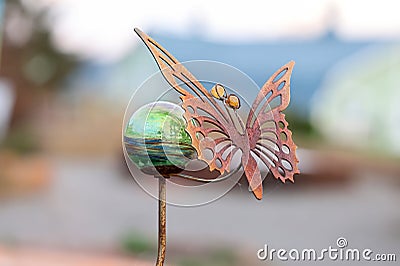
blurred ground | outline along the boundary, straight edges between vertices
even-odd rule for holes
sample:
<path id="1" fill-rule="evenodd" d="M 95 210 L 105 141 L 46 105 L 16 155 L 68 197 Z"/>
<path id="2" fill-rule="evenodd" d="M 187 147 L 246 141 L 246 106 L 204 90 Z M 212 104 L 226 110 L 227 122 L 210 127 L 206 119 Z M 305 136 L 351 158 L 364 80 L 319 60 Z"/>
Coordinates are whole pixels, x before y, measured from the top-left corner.
<path id="1" fill-rule="evenodd" d="M 136 260 L 125 258 L 119 258 L 116 256 L 112 256 L 80 254 L 75 254 L 71 252 L 64 252 L 35 249 L 21 249 L 0 248 L 0 265 L 11 265 L 20 266 L 31 265 L 52 266 L 56 265 L 65 266 L 69 265 L 82 266 L 107 266 L 111 265 L 116 266 L 127 266 L 131 265 L 144 266 L 152 265 L 151 263 L 147 263 Z"/>
<path id="2" fill-rule="evenodd" d="M 181 253 L 196 253 L 195 249 L 228 247 L 238 251 L 255 260 L 255 252 L 266 243 L 274 247 L 289 248 L 304 247 L 323 248 L 334 244 L 337 238 L 341 236 L 346 237 L 352 247 L 369 248 L 378 251 L 398 252 L 400 245 L 400 210 L 396 207 L 400 202 L 400 183 L 392 176 L 377 176 L 376 174 L 359 172 L 353 176 L 347 185 L 311 187 L 302 185 L 302 180 L 298 179 L 296 185 L 282 185 L 270 190 L 262 202 L 257 202 L 244 186 L 211 204 L 195 208 L 182 208 L 170 206 L 168 210 L 168 247 L 172 254 Z M 118 161 L 103 159 L 80 160 L 68 158 L 50 158 L 54 173 L 54 178 L 48 188 L 39 194 L 17 198 L 2 203 L 0 210 L 0 238 L 6 243 L 15 244 L 24 243 L 32 246 L 59 247 L 86 250 L 111 250 L 122 245 L 123 236 L 137 231 L 151 241 L 156 241 L 157 202 L 140 189 L 126 174 L 122 174 Z M 169 189 L 168 193 L 180 193 Z"/>

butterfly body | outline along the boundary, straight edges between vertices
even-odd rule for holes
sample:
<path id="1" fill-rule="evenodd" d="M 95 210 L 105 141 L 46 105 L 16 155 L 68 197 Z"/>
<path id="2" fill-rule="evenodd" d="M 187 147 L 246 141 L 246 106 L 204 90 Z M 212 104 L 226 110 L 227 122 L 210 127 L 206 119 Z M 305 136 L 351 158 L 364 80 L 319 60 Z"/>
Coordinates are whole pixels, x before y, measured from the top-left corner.
<path id="1" fill-rule="evenodd" d="M 234 94 L 227 94 L 222 84 L 216 84 L 209 93 L 195 77 L 166 50 L 154 40 L 140 30 L 134 29 L 150 50 L 167 82 L 181 95 L 182 105 L 186 122 L 186 129 L 192 140 L 192 145 L 196 150 L 199 158 L 207 163 L 211 171 L 217 170 L 222 174 L 229 171 L 232 158 L 236 153 L 241 152 L 241 163 L 250 187 L 257 199 L 261 199 L 263 194 L 261 173 L 258 164 L 263 163 L 269 168 L 274 177 L 284 182 L 288 180 L 294 182 L 293 175 L 300 173 L 297 166 L 296 147 L 291 136 L 291 132 L 288 128 L 288 124 L 282 111 L 288 106 L 290 99 L 290 78 L 294 64 L 293 60 L 282 67 L 264 84 L 252 105 L 245 124 L 235 111 L 240 108 L 240 99 Z"/>

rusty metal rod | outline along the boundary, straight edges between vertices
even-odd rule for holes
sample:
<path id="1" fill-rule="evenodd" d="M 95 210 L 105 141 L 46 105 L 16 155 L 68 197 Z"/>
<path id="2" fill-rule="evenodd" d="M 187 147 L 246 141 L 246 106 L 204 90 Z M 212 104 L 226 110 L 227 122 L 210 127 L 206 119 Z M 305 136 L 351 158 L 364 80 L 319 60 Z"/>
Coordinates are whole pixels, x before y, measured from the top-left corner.
<path id="1" fill-rule="evenodd" d="M 158 255 L 157 259 L 156 266 L 162 266 L 164 265 L 166 249 L 166 182 L 165 177 L 161 176 L 158 177 L 159 186 L 158 209 L 159 213 L 158 214 L 159 218 L 158 231 Z"/>

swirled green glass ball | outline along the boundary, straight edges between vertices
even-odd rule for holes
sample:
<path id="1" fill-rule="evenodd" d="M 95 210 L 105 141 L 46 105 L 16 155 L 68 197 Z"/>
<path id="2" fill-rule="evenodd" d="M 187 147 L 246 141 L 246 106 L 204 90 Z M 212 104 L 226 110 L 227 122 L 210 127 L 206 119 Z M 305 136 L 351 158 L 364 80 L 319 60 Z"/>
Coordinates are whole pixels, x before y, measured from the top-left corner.
<path id="1" fill-rule="evenodd" d="M 148 104 L 140 108 L 131 116 L 124 132 L 124 142 L 128 156 L 133 163 L 144 173 L 154 175 L 163 175 L 165 176 L 182 171 L 191 158 L 195 158 L 196 153 L 194 148 L 191 144 L 191 139 L 188 133 L 185 131 L 186 123 L 183 117 L 184 112 L 182 108 L 176 104 L 160 101 Z"/>

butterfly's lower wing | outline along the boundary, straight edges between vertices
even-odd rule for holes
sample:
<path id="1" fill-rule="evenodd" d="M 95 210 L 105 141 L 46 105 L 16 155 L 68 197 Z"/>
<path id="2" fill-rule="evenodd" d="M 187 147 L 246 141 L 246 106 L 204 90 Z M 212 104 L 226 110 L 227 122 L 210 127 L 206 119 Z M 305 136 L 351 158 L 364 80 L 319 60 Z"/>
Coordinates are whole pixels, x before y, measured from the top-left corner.
<path id="1" fill-rule="evenodd" d="M 139 29 L 135 29 L 135 31 L 143 41 L 154 57 L 163 76 L 172 87 L 181 94 L 182 106 L 185 112 L 184 116 L 187 123 L 186 130 L 190 135 L 192 139 L 192 144 L 195 148 L 198 154 L 198 158 L 206 162 L 209 166 L 211 171 L 215 169 L 222 173 L 229 170 L 230 161 L 234 153 L 238 151 L 231 138 L 232 134 L 237 134 L 236 128 L 231 124 L 233 123 L 226 111 L 222 108 L 204 87 L 186 68 L 165 49 L 153 39 Z M 206 151 L 212 152 L 211 156 L 207 156 Z M 210 136 L 219 134 L 218 137 Z"/>
<path id="2" fill-rule="evenodd" d="M 262 199 L 263 192 L 262 181 L 261 173 L 256 160 L 254 156 L 249 152 L 244 152 L 242 158 L 242 164 L 244 168 L 244 172 L 249 184 L 249 186 L 255 197 L 260 200 Z"/>
<path id="3" fill-rule="evenodd" d="M 288 128 L 288 124 L 282 111 L 288 106 L 290 99 L 290 78 L 294 64 L 293 60 L 281 68 L 264 84 L 252 106 L 246 125 L 246 129 L 249 140 L 251 157 L 258 158 L 270 169 L 275 178 L 280 179 L 283 183 L 287 180 L 294 182 L 293 175 L 299 173 L 298 165 L 298 160 L 296 156 L 296 146 L 292 139 L 292 133 Z"/>

